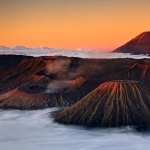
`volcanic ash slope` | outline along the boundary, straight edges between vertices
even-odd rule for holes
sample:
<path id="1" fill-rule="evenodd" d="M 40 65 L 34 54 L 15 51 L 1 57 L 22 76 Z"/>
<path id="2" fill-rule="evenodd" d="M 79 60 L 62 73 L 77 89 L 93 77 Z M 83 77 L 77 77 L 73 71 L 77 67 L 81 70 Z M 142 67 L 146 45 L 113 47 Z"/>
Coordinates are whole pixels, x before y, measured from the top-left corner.
<path id="1" fill-rule="evenodd" d="M 94 127 L 92 126 L 107 127 L 117 127 L 129 125 L 134 126 L 146 126 L 150 125 L 150 94 L 147 90 L 143 85 L 136 81 L 129 81 L 117 80 L 115 81 L 110 81 L 102 83 L 102 84 L 93 91 L 83 98 L 81 100 L 70 107 L 65 108 L 63 111 L 58 111 L 53 114 L 56 121 L 60 123 L 69 124 L 73 124 Z"/>

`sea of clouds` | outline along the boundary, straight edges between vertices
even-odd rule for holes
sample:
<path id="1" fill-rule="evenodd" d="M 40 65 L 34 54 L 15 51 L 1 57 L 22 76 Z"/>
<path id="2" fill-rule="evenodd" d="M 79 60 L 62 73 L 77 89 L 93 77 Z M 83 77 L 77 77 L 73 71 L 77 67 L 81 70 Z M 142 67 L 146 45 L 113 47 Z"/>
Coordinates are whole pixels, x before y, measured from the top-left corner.
<path id="1" fill-rule="evenodd" d="M 24 55 L 37 57 L 42 56 L 65 56 L 72 57 L 89 58 L 108 58 L 106 59 L 115 58 L 133 58 L 137 59 L 146 58 L 150 58 L 150 56 L 144 55 L 134 55 L 127 53 L 118 53 L 106 52 L 98 50 L 86 49 L 65 49 L 47 48 L 14 48 L 2 49 L 1 47 L 0 51 L 0 55 L 14 54 L 17 55 Z"/>
<path id="2" fill-rule="evenodd" d="M 24 111 L 14 110 L 0 111 L 0 149 L 3 150 L 148 150 L 150 146 L 150 134 L 143 135 L 145 134 L 137 133 L 128 127 L 124 128 L 108 129 L 88 129 L 80 127 L 72 126 L 67 126 L 55 123 L 51 117 L 49 113 L 56 109 L 43 109 L 45 110 Z"/>

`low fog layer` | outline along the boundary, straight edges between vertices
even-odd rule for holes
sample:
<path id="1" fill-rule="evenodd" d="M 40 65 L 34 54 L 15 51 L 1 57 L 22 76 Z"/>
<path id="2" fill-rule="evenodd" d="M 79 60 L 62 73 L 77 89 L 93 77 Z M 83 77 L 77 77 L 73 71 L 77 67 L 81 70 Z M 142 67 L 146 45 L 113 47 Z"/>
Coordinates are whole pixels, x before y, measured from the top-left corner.
<path id="1" fill-rule="evenodd" d="M 30 48 L 25 49 L 21 48 L 23 49 L 0 49 L 0 55 L 7 54 L 9 54 L 24 55 L 37 57 L 40 56 L 54 56 L 58 55 L 72 57 L 90 58 L 122 58 L 134 58 L 138 59 L 145 58 L 150 58 L 149 56 L 145 55 L 134 55 L 127 53 L 115 53 L 107 52 L 103 52 L 96 50 L 90 50 L 74 49 L 75 50 L 56 49 L 45 48 L 29 49 Z"/>
<path id="2" fill-rule="evenodd" d="M 149 149 L 150 145 L 150 136 L 146 135 L 136 134 L 133 130 L 129 128 L 113 129 L 98 129 L 88 130 L 85 128 L 81 128 L 73 126 L 64 126 L 53 122 L 49 114 L 50 112 L 56 109 L 43 109 L 45 110 L 29 111 L 19 111 L 15 110 L 9 111 L 0 111 L 0 134 L 1 132 L 0 141 L 0 145 L 2 150 L 99 150 L 97 149 L 104 150 L 121 150 L 119 149 L 128 150 L 135 150 L 133 149 L 142 150 Z"/>

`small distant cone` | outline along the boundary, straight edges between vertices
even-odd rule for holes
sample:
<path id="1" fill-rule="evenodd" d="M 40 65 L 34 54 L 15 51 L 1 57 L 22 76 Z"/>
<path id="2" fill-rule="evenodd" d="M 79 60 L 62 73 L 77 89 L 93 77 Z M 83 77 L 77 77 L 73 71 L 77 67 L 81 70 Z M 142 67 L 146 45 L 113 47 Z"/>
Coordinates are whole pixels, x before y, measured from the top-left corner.
<path id="1" fill-rule="evenodd" d="M 78 102 L 73 105 L 70 107 L 68 107 L 62 111 L 55 112 L 54 115 L 55 121 L 66 124 L 74 124 L 86 126 L 112 127 L 117 127 L 129 125 L 134 126 L 146 126 L 150 125 L 150 95 L 148 91 L 139 82 L 135 81 L 122 81 L 118 80 L 120 81 L 111 81 L 100 84 L 100 86 L 86 96 Z"/>

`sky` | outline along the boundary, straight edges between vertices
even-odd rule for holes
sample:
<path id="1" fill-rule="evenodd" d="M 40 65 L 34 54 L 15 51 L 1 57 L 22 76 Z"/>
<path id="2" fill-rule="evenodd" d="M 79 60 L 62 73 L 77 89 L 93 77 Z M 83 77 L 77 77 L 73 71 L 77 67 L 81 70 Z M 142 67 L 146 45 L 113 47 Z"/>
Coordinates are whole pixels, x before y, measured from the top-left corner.
<path id="1" fill-rule="evenodd" d="M 110 51 L 123 44 L 135 36 L 142 32 L 150 30 L 150 0 L 0 0 L 0 45 L 12 46 L 19 45 L 24 45 L 32 47 L 43 46 L 53 47 L 58 48 L 82 48 L 106 50 Z"/>

